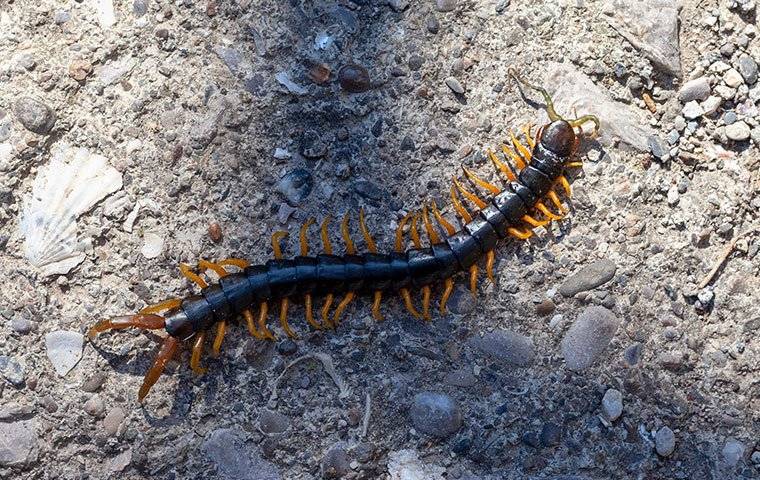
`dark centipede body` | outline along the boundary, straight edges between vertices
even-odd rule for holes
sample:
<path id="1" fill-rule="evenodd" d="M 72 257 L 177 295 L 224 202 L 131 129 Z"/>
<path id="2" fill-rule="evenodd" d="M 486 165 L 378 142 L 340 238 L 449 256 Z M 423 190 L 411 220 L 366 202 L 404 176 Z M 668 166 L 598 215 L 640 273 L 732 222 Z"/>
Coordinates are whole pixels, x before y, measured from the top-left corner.
<path id="1" fill-rule="evenodd" d="M 471 216 L 457 199 L 454 187 L 451 194 L 455 209 L 465 222 L 458 232 L 433 209 L 438 221 L 448 234 L 442 238 L 431 229 L 426 208 L 423 216 L 431 246 L 423 247 L 416 232 L 416 215 L 410 231 L 415 244 L 414 248 L 404 250 L 400 238 L 405 219 L 397 232 L 396 252 L 378 253 L 361 217 L 361 225 L 370 253 L 358 254 L 348 236 L 346 218 L 342 227 L 348 253 L 344 255 L 332 255 L 324 222 L 321 233 L 327 253 L 309 256 L 304 235 L 308 222 L 301 231 L 301 255 L 288 259 L 283 257 L 273 235 L 275 258 L 261 265 L 231 263 L 242 268 L 239 272 L 229 273 L 218 264 L 205 263 L 204 269 L 215 269 L 220 275 L 220 282 L 209 285 L 194 273 L 184 270 L 185 275 L 201 287 L 200 294 L 168 301 L 144 310 L 137 315 L 102 321 L 91 329 L 91 335 L 106 330 L 135 326 L 141 328 L 165 328 L 168 336 L 140 392 L 141 400 L 156 380 L 181 341 L 195 339 L 191 364 L 196 371 L 201 371 L 198 362 L 206 334 L 215 324 L 219 326 L 214 349 L 218 352 L 226 322 L 242 314 L 247 317 L 250 332 L 256 336 L 250 311 L 260 306 L 260 326 L 270 335 L 263 323 L 269 302 L 281 301 L 281 324 L 288 335 L 293 336 L 286 319 L 288 298 L 302 298 L 308 306 L 307 321 L 318 329 L 311 316 L 311 297 L 327 297 L 323 318 L 335 294 L 344 294 L 344 300 L 336 309 L 335 320 L 355 295 L 375 293 L 374 316 L 379 317 L 377 308 L 383 292 L 397 292 L 402 295 L 410 312 L 418 317 L 409 297 L 409 290 L 423 290 L 425 319 L 429 305 L 431 285 L 446 281 L 446 289 L 441 304 L 442 313 L 451 290 L 451 278 L 459 272 L 470 270 L 473 293 L 479 260 L 489 256 L 488 273 L 492 279 L 493 252 L 499 241 L 511 236 L 523 239 L 533 234 L 530 228 L 542 226 L 561 217 L 549 211 L 541 201 L 548 197 L 563 213 L 563 209 L 552 189 L 560 183 L 569 196 L 569 187 L 563 175 L 578 147 L 580 138 L 575 131 L 584 121 L 599 121 L 588 115 L 572 121 L 563 120 L 554 112 L 550 97 L 541 89 L 532 86 L 544 95 L 552 122 L 541 128 L 533 140 L 527 128 L 526 135 L 530 150 L 511 139 L 520 156 L 510 154 L 519 167 L 519 174 L 504 166 L 489 152 L 492 159 L 510 181 L 501 189 L 479 179 L 466 170 L 472 182 L 491 191 L 484 200 L 464 190 L 455 178 L 454 183 L 463 196 L 477 205 L 477 211 Z M 532 216 L 538 212 L 550 219 L 542 223 Z M 163 318 L 153 313 L 168 310 Z"/>

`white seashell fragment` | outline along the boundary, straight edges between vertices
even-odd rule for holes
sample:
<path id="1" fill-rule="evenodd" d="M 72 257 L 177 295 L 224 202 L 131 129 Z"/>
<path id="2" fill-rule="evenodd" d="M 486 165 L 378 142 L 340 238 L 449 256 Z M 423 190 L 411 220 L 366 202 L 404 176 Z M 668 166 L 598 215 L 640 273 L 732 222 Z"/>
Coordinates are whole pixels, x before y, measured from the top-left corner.
<path id="1" fill-rule="evenodd" d="M 144 241 L 143 246 L 141 250 L 142 255 L 147 258 L 150 259 L 158 257 L 162 253 L 164 246 L 164 239 L 158 234 L 154 232 L 146 232 L 144 236 Z"/>
<path id="2" fill-rule="evenodd" d="M 91 246 L 91 238 L 78 238 L 76 220 L 105 197 L 121 189 L 123 185 L 121 173 L 109 165 L 105 157 L 93 154 L 82 148 L 74 148 L 64 144 L 57 148 L 49 164 L 40 169 L 33 184 L 32 195 L 26 199 L 20 225 L 21 234 L 25 239 L 23 256 L 45 276 L 67 273 L 84 260 L 86 250 Z"/>
<path id="3" fill-rule="evenodd" d="M 81 334 L 77 332 L 60 330 L 46 334 L 45 340 L 47 355 L 58 375 L 63 377 L 74 368 L 81 358 L 84 338 Z"/>

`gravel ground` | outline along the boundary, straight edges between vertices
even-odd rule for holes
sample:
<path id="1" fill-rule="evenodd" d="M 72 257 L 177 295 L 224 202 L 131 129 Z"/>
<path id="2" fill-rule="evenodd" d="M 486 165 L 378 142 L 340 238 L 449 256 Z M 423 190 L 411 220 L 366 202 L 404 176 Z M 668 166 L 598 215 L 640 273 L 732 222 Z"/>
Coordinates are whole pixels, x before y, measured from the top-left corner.
<path id="1" fill-rule="evenodd" d="M 760 477 L 760 346 L 759 268 L 760 154 L 757 14 L 755 0 L 554 0 L 529 4 L 504 0 L 369 1 L 147 0 L 0 1 L 0 271 L 5 279 L 0 295 L 0 478 L 444 479 L 747 479 Z M 585 144 L 582 170 L 574 175 L 570 215 L 526 242 L 509 242 L 499 249 L 495 285 L 482 278 L 476 299 L 459 280 L 448 314 L 427 324 L 414 320 L 394 298 L 384 303 L 385 322 L 374 322 L 366 300 L 353 303 L 336 333 L 310 332 L 298 305 L 290 317 L 301 339 L 289 341 L 277 326 L 277 342 L 256 341 L 239 325 L 232 325 L 219 358 L 206 357 L 207 375 L 193 375 L 183 350 L 141 406 L 136 393 L 158 347 L 159 335 L 123 331 L 86 341 L 82 334 L 96 321 L 192 291 L 176 270 L 179 263 L 239 256 L 260 263 L 271 257 L 270 232 L 287 229 L 286 251 L 295 254 L 297 229 L 303 220 L 364 210 L 379 244 L 389 249 L 398 220 L 430 198 L 444 206 L 451 178 L 463 164 L 495 180 L 484 151 L 508 140 L 510 129 L 546 118 L 531 91 L 524 96 L 506 74 L 510 65 L 555 94 L 560 113 L 595 113 L 602 118 L 602 136 Z M 50 185 L 75 185 L 56 197 Z M 66 254 L 50 261 L 52 249 Z"/>

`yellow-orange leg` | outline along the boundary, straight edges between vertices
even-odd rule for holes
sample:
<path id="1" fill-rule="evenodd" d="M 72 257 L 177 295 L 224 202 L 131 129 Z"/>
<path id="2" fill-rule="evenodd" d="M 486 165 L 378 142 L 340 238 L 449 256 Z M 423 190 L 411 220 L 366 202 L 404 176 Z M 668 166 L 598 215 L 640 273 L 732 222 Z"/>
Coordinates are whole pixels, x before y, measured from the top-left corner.
<path id="1" fill-rule="evenodd" d="M 524 215 L 522 218 L 523 221 L 527 223 L 533 227 L 542 227 L 550 223 L 550 220 L 540 221 L 536 219 L 529 215 Z"/>
<path id="2" fill-rule="evenodd" d="M 548 197 L 552 202 L 560 211 L 563 214 L 567 213 L 567 210 L 562 203 L 557 193 L 552 190 L 550 190 L 547 195 Z"/>
<path id="3" fill-rule="evenodd" d="M 266 321 L 268 313 L 268 306 L 267 302 L 262 302 L 260 305 L 257 324 L 258 322 L 259 331 L 263 334 L 266 339 L 273 340 L 275 339 L 275 335 L 269 330 L 266 324 Z"/>
<path id="4" fill-rule="evenodd" d="M 506 176 L 509 181 L 516 181 L 517 177 L 510 167 L 504 162 L 499 159 L 494 152 L 489 149 L 487 150 L 487 154 L 492 162 L 496 166 L 497 170 Z"/>
<path id="5" fill-rule="evenodd" d="M 486 272 L 487 276 L 491 282 L 495 284 L 494 274 L 493 270 L 495 262 L 495 254 L 494 250 L 490 250 L 492 251 L 487 252 L 486 259 Z"/>
<path id="6" fill-rule="evenodd" d="M 530 230 L 521 230 L 510 226 L 507 230 L 508 234 L 518 239 L 523 240 L 530 238 L 534 233 Z"/>
<path id="7" fill-rule="evenodd" d="M 571 187 L 567 179 L 564 175 L 560 175 L 558 179 L 558 180 L 560 184 L 563 188 L 565 192 L 568 197 L 571 197 L 572 195 Z"/>
<path id="8" fill-rule="evenodd" d="M 526 165 L 522 157 L 506 145 L 502 144 L 501 148 L 504 155 L 512 159 L 516 166 L 518 172 L 523 169 L 524 169 Z"/>
<path id="9" fill-rule="evenodd" d="M 446 305 L 453 291 L 454 285 L 454 281 L 450 278 L 446 278 L 444 285 L 444 291 L 440 303 L 440 314 L 445 316 L 446 312 Z"/>
<path id="10" fill-rule="evenodd" d="M 524 135 L 529 147 L 531 151 L 535 148 L 536 142 L 536 140 L 532 137 L 531 132 L 532 125 L 533 124 L 529 123 L 525 125 L 521 129 Z"/>
<path id="11" fill-rule="evenodd" d="M 383 321 L 384 318 L 380 310 L 381 300 L 382 302 L 382 291 L 374 291 L 374 297 L 372 309 L 372 314 L 376 321 Z"/>
<path id="12" fill-rule="evenodd" d="M 93 338 L 102 332 L 110 330 L 115 330 L 133 327 L 149 330 L 160 329 L 165 327 L 165 319 L 161 316 L 150 314 L 135 314 L 137 315 L 122 316 L 100 321 L 88 330 L 88 337 Z"/>
<path id="13" fill-rule="evenodd" d="M 414 318 L 419 319 L 421 318 L 421 316 L 414 306 L 412 302 L 411 296 L 409 291 L 406 287 L 399 290 L 401 296 L 404 301 L 406 308 Z"/>
<path id="14" fill-rule="evenodd" d="M 166 310 L 171 310 L 177 308 L 181 305 L 182 300 L 178 298 L 170 299 L 148 307 L 144 308 L 137 313 L 142 314 L 154 314 Z"/>
<path id="15" fill-rule="evenodd" d="M 364 209 L 360 209 L 359 212 L 360 230 L 367 246 L 367 250 L 371 253 L 377 253 L 377 247 L 366 225 L 364 213 Z M 372 314 L 376 321 L 382 321 L 383 317 L 380 311 L 380 306 L 382 299 L 382 291 L 378 290 L 374 292 L 374 297 L 372 309 Z"/>
<path id="16" fill-rule="evenodd" d="M 208 287 L 207 282 L 197 274 L 193 272 L 191 267 L 187 264 L 181 263 L 179 266 L 180 271 L 185 278 L 196 284 L 199 288 L 203 289 Z"/>
<path id="17" fill-rule="evenodd" d="M 263 334 L 259 332 L 255 324 L 255 320 L 253 314 L 250 309 L 247 309 L 242 312 L 242 314 L 246 321 L 247 328 L 250 334 L 257 339 L 262 340 L 266 338 Z"/>
<path id="18" fill-rule="evenodd" d="M 333 324 L 336 328 L 340 323 L 340 318 L 343 313 L 347 307 L 355 297 L 355 292 L 348 292 L 341 301 L 336 308 L 334 313 L 333 320 Z"/>
<path id="19" fill-rule="evenodd" d="M 525 162 L 525 164 L 529 164 L 532 158 L 532 154 L 530 150 L 519 142 L 519 141 L 510 130 L 510 137 L 513 145 L 516 149 L 522 158 Z"/>
<path id="20" fill-rule="evenodd" d="M 478 267 L 476 263 L 470 267 L 469 271 L 470 275 L 470 289 L 473 295 L 477 295 L 477 289 Z"/>
<path id="21" fill-rule="evenodd" d="M 543 202 L 540 201 L 536 203 L 536 208 L 548 218 L 553 221 L 560 220 L 563 218 L 562 216 L 555 214 L 549 210 Z"/>
<path id="22" fill-rule="evenodd" d="M 318 323 L 314 317 L 313 312 L 313 307 L 312 298 L 311 294 L 304 295 L 304 300 L 305 316 L 308 324 L 312 326 L 315 330 L 322 330 L 323 326 Z"/>
<path id="23" fill-rule="evenodd" d="M 423 299 L 422 303 L 423 309 L 422 318 L 429 322 L 431 319 L 430 311 L 431 289 L 429 286 L 423 286 L 422 289 Z"/>
<path id="24" fill-rule="evenodd" d="M 206 335 L 205 331 L 197 334 L 193 343 L 192 351 L 191 355 L 190 364 L 191 370 L 195 373 L 199 375 L 205 374 L 207 371 L 207 369 L 200 366 L 200 361 L 203 351 Z"/>
<path id="25" fill-rule="evenodd" d="M 288 322 L 287 317 L 289 302 L 288 298 L 281 298 L 280 313 L 279 320 L 281 326 L 289 338 L 296 339 L 298 338 L 297 334 L 290 327 Z"/>
<path id="26" fill-rule="evenodd" d="M 163 372 L 167 363 L 172 359 L 178 348 L 179 344 L 179 340 L 174 337 L 170 336 L 165 338 L 153 364 L 145 376 L 143 383 L 138 393 L 138 401 L 142 402 L 145 397 Z"/>
<path id="27" fill-rule="evenodd" d="M 214 358 L 218 357 L 220 352 L 221 348 L 226 332 L 227 321 L 219 321 L 216 325 L 216 333 L 212 347 L 212 354 Z"/>
<path id="28" fill-rule="evenodd" d="M 322 322 L 325 328 L 334 329 L 335 327 L 331 320 L 329 315 L 329 311 L 333 302 L 334 298 L 334 294 L 328 294 L 325 298 L 325 302 L 321 310 L 321 314 Z"/>
<path id="29" fill-rule="evenodd" d="M 454 183 L 459 192 L 467 199 L 476 205 L 478 209 L 484 209 L 487 204 L 481 199 L 474 194 L 464 189 L 457 179 L 454 176 Z"/>

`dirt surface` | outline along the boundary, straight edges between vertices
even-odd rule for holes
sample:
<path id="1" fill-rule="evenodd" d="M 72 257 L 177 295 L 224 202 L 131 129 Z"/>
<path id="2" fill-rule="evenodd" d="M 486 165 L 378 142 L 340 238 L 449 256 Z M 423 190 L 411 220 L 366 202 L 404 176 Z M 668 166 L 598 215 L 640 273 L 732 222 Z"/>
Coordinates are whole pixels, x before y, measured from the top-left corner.
<path id="1" fill-rule="evenodd" d="M 0 478 L 460 479 L 757 478 L 760 474 L 760 332 L 757 223 L 760 206 L 757 62 L 760 54 L 754 1 L 549 1 L 532 3 L 482 0 L 384 1 L 133 0 L 118 2 L 109 16 L 110 0 L 0 1 L 0 316 Z M 229 327 L 220 357 L 203 356 L 208 374 L 193 375 L 185 348 L 140 405 L 136 394 L 164 333 L 112 332 L 90 341 L 81 336 L 95 321 L 195 291 L 178 273 L 177 264 L 234 256 L 261 263 L 272 257 L 270 233 L 286 229 L 285 254 L 297 254 L 299 226 L 308 218 L 332 215 L 332 244 L 342 252 L 338 221 L 348 211 L 360 250 L 357 211 L 363 208 L 378 245 L 388 251 L 400 218 L 433 198 L 453 222 L 449 180 L 465 165 L 496 184 L 501 182 L 484 151 L 509 141 L 509 131 L 542 118 L 540 97 L 509 80 L 509 66 L 558 95 L 560 115 L 595 113 L 602 118 L 602 137 L 584 141 L 581 169 L 573 169 L 569 214 L 524 242 L 512 240 L 498 248 L 495 285 L 481 275 L 476 299 L 460 276 L 446 317 L 436 311 L 442 288 L 435 287 L 433 322 L 415 320 L 395 297 L 383 302 L 384 323 L 372 319 L 368 298 L 351 303 L 337 331 L 317 332 L 307 326 L 302 305 L 291 306 L 290 322 L 301 338 L 290 341 L 270 313 L 276 343 L 253 339 L 240 322 Z M 65 145 L 101 156 L 120 174 L 117 191 L 106 194 L 77 217 L 72 238 L 87 239 L 63 274 L 44 275 L 24 251 L 32 234 L 55 246 L 54 225 L 23 224 L 36 179 L 48 171 L 53 153 Z M 310 228 L 311 251 L 321 249 L 317 225 Z"/>

